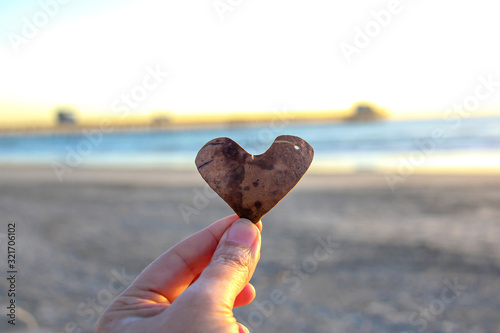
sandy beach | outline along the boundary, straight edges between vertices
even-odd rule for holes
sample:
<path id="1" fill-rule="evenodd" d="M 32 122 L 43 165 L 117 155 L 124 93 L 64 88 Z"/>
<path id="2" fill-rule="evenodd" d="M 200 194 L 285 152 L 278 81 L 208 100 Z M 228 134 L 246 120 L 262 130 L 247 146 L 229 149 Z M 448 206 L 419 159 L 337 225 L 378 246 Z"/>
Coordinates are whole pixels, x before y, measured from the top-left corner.
<path id="1" fill-rule="evenodd" d="M 449 176 L 415 175 L 409 177 L 392 191 L 381 174 L 326 175 L 307 174 L 297 187 L 264 218 L 262 257 L 252 281 L 257 291 L 257 298 L 252 304 L 236 310 L 236 317 L 254 332 L 500 332 L 500 204 L 500 176 Z M 222 200 L 209 191 L 196 171 L 146 170 L 76 169 L 60 183 L 50 168 L 5 166 L 0 168 L 1 247 L 5 247 L 8 222 L 16 224 L 17 282 L 17 326 L 11 327 L 3 314 L 0 326 L 1 332 L 23 332 L 29 329 L 50 332 L 91 332 L 94 324 L 106 305 L 153 259 L 184 238 L 232 212 Z M 0 302 L 5 313 L 7 280 L 2 277 Z M 0 263 L 4 275 L 6 262 L 4 257 Z M 277 293 L 283 295 L 279 302 L 272 296 Z"/>

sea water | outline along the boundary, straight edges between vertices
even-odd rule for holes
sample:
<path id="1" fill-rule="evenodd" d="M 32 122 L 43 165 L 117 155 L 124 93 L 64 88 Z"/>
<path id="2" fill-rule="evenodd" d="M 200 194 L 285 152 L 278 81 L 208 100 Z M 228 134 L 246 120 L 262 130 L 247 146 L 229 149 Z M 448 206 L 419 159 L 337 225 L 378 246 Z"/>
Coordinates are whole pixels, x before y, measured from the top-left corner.
<path id="1" fill-rule="evenodd" d="M 20 164 L 64 165 L 70 167 L 127 167 L 193 169 L 196 154 L 205 143 L 216 137 L 230 137 L 252 154 L 260 154 L 266 151 L 277 136 L 285 134 L 300 136 L 311 144 L 315 151 L 315 159 L 312 166 L 314 170 L 324 172 L 344 172 L 394 170 L 409 172 L 413 170 L 437 170 L 442 169 L 500 171 L 500 117 L 480 117 L 475 118 L 434 119 L 426 120 L 328 123 L 312 124 L 300 124 L 279 119 L 264 125 L 212 129 L 102 133 L 97 130 L 91 132 L 60 135 L 44 135 L 6 136 L 0 137 L 0 164 Z"/>

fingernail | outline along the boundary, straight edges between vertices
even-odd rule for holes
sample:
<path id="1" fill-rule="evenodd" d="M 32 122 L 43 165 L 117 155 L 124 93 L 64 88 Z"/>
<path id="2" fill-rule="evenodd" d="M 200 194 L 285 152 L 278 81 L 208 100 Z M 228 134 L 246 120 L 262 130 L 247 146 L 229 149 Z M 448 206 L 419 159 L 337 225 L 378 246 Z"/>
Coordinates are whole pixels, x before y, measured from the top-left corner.
<path id="1" fill-rule="evenodd" d="M 246 219 L 240 219 L 233 223 L 233 224 L 230 228 L 227 240 L 244 246 L 251 247 L 255 241 L 258 233 L 258 229 L 254 226 L 252 222 Z"/>

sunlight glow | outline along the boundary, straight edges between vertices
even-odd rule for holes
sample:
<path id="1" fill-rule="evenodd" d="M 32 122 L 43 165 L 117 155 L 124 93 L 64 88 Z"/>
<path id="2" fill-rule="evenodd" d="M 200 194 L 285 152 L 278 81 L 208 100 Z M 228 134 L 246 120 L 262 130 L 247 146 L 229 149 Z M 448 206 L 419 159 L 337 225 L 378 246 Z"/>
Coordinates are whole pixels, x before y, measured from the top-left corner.
<path id="1" fill-rule="evenodd" d="M 73 105 L 79 112 L 82 118 L 111 115 L 124 96 L 131 98 L 131 118 L 164 111 L 180 115 L 268 112 L 284 104 L 288 110 L 347 110 L 357 101 L 368 100 L 384 108 L 397 118 L 441 116 L 445 110 L 473 93 L 480 77 L 493 76 L 494 82 L 500 82 L 500 73 L 496 72 L 500 51 L 496 46 L 494 31 L 500 31 L 500 23 L 489 1 L 468 2 L 442 1 L 437 3 L 402 1 L 396 14 L 383 18 L 389 2 L 338 3 L 324 0 L 311 5 L 301 2 L 279 1 L 263 4 L 247 2 L 224 14 L 224 19 L 207 1 L 173 2 L 148 0 L 101 6 L 93 0 L 86 5 L 70 2 L 57 8 L 57 12 L 31 38 L 15 47 L 9 41 L 14 34 L 21 35 L 30 21 L 42 10 L 35 2 L 30 2 L 29 10 L 17 7 L 3 13 L 10 18 L 3 23 L 4 41 L 0 46 L 0 115 L 4 123 L 16 124 L 24 121 L 46 123 L 51 121 L 54 109 L 62 105 Z M 474 114 L 497 113 L 500 108 L 500 94 L 496 92 L 481 102 Z M 357 48 L 348 61 L 340 46 L 347 44 Z M 162 73 L 157 81 L 147 80 L 152 71 Z M 140 90 L 145 81 L 149 89 Z"/>

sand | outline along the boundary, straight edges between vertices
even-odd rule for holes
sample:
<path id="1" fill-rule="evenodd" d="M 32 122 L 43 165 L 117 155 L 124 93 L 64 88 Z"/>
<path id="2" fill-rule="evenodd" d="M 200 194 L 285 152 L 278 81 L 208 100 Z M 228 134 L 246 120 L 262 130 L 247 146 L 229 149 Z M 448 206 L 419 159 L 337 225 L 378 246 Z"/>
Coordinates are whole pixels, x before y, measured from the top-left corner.
<path id="1" fill-rule="evenodd" d="M 307 174 L 297 187 L 264 218 L 262 257 L 252 281 L 257 291 L 257 298 L 252 304 L 236 310 L 237 317 L 255 332 L 500 332 L 500 180 L 498 176 L 410 176 L 392 192 L 382 175 L 372 174 L 344 175 L 319 175 Z M 59 182 L 50 168 L 6 166 L 0 168 L 0 193 L 1 233 L 7 233 L 7 223 L 16 222 L 18 325 L 13 329 L 3 314 L 0 323 L 0 332 L 21 332 L 30 327 L 49 332 L 89 332 L 105 306 L 150 262 L 168 248 L 217 219 L 233 213 L 227 205 L 208 191 L 196 171 L 80 169 L 66 175 L 63 182 Z M 7 280 L 2 278 L 0 282 L 2 309 L 6 303 Z M 0 234 L 0 246 L 5 254 L 6 239 Z M 6 260 L 3 254 L 0 268 L 5 275 Z"/>

